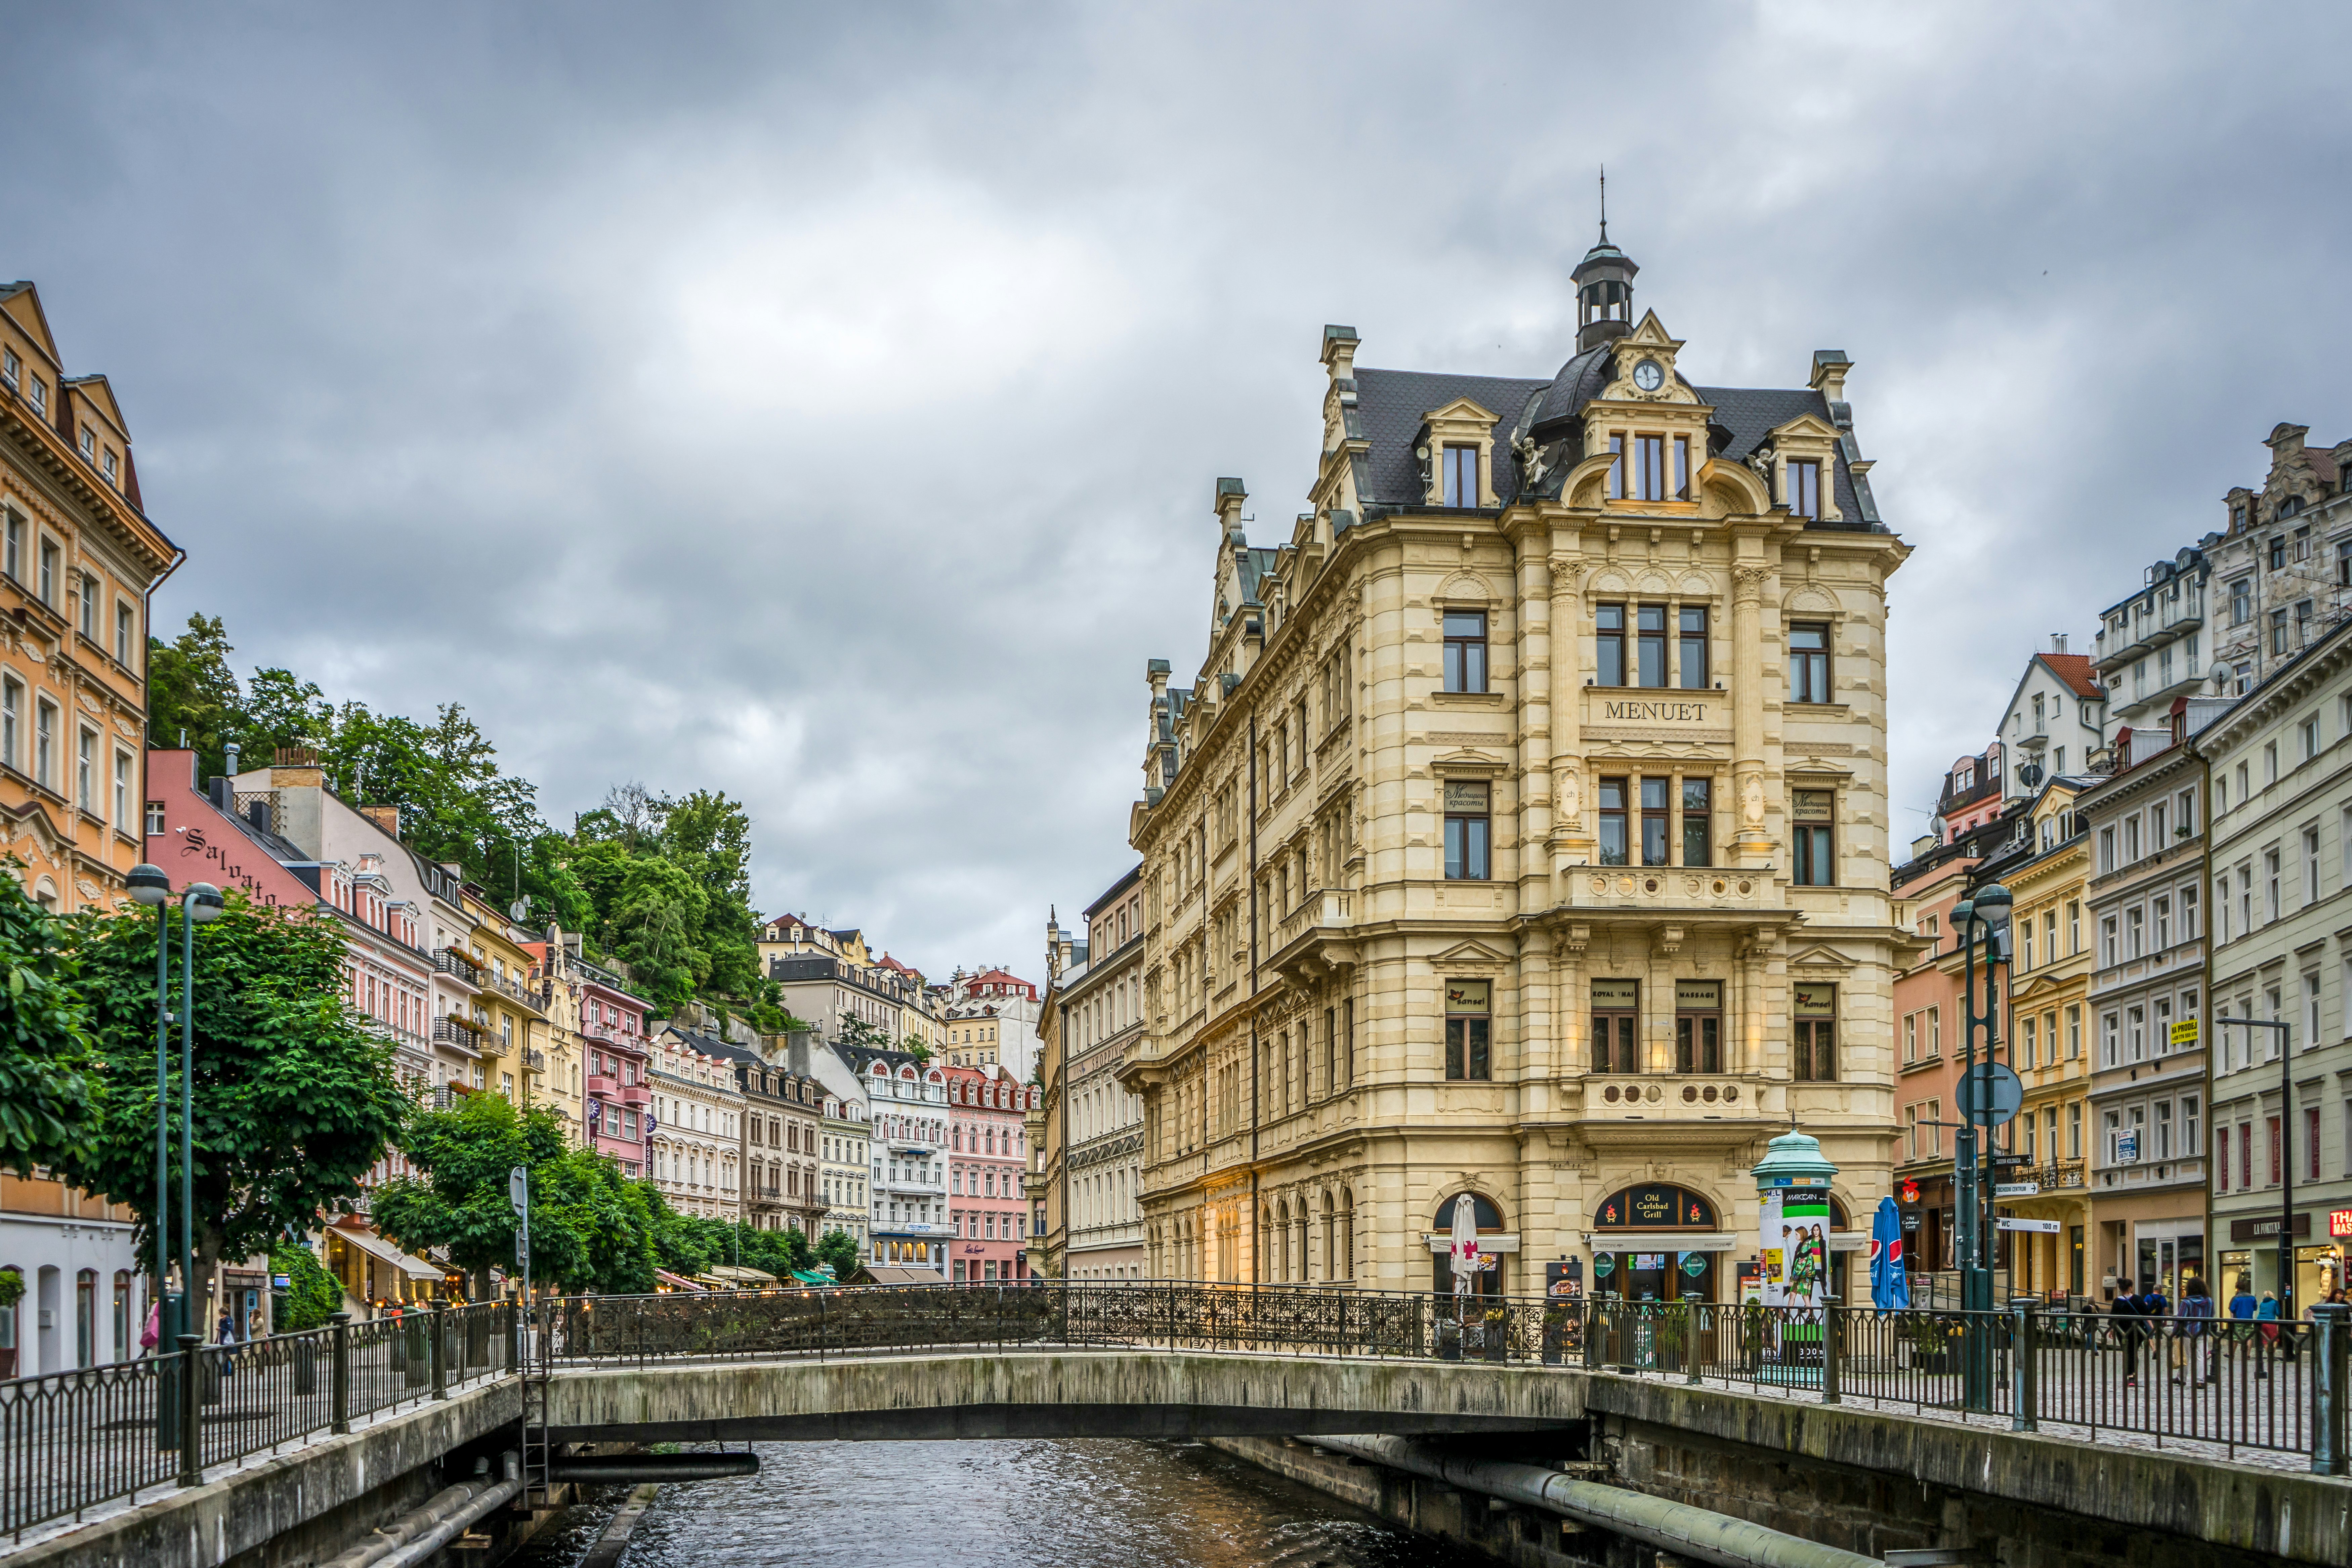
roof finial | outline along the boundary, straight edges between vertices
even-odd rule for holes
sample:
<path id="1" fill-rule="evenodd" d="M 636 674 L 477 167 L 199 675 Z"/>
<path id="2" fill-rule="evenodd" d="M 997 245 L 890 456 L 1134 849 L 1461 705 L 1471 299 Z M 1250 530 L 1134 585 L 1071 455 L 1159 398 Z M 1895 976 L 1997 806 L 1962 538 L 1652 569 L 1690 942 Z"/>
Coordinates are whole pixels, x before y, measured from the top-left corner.
<path id="1" fill-rule="evenodd" d="M 1607 246 L 1606 217 L 1606 186 L 1605 165 L 1601 165 L 1600 174 L 1600 245 Z"/>

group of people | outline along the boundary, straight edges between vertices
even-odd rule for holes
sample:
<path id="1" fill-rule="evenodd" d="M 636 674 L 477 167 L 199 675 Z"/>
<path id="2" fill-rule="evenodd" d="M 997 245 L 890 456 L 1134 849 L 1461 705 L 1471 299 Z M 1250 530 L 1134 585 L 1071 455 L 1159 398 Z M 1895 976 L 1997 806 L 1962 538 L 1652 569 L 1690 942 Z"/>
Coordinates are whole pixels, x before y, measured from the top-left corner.
<path id="1" fill-rule="evenodd" d="M 2184 1280 L 2177 1310 L 2153 1278 L 2141 1279 L 2138 1290 L 2118 1293 L 2109 1309 L 2125 1357 L 2125 1387 L 2137 1387 L 2142 1343 L 2161 1337 L 2169 1340 L 2170 1381 L 2175 1384 L 2210 1384 L 2219 1379 L 2216 1342 L 2224 1336 L 2243 1343 L 2276 1344 L 2279 1340 L 2280 1304 L 2274 1292 L 2265 1290 L 2257 1297 L 2247 1276 L 2241 1275 L 2227 1309 L 2231 1322 L 2250 1327 L 2209 1332 L 2203 1321 L 2217 1319 L 2216 1305 L 2201 1278 L 2192 1276 Z M 2254 1377 L 2269 1376 L 2266 1356 L 2254 1357 Z M 2339 1287 L 2326 1293 L 2326 1303 L 2345 1303 L 2347 1293 Z M 2155 1371 L 2155 1352 L 2150 1351 L 2150 1371 Z M 2147 1321 L 2175 1319 L 2169 1325 Z"/>

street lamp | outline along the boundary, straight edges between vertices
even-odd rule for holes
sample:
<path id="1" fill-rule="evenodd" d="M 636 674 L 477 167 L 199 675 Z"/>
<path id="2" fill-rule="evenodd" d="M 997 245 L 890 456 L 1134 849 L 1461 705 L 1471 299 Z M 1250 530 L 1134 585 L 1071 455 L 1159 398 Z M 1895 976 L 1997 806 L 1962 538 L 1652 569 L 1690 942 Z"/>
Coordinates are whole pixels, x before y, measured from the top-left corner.
<path id="1" fill-rule="evenodd" d="M 194 1325 L 191 1318 L 193 1280 L 193 927 L 212 921 L 226 910 L 220 889 L 206 882 L 193 883 L 181 893 L 184 942 L 182 1007 L 182 1114 L 184 1136 L 179 1294 L 167 1290 L 171 1257 L 169 1236 L 169 1058 L 171 1011 L 168 993 L 169 903 L 173 895 L 164 870 L 142 862 L 126 875 L 126 888 L 134 901 L 158 910 L 157 1010 L 156 1257 L 158 1289 L 163 1293 L 158 1313 L 159 1350 Z"/>
<path id="2" fill-rule="evenodd" d="M 1956 1136 L 1955 1184 L 1959 1208 L 1961 1309 L 1965 1311 L 1988 1312 L 1993 1308 L 1991 1269 L 1983 1228 L 1982 1172 L 1978 1145 L 1979 1117 L 1990 1118 L 1990 1083 L 1978 1082 L 1975 1050 L 1977 1030 L 1983 1027 L 1987 1066 L 1994 1061 L 2000 1038 L 1998 967 L 2009 961 L 2008 931 L 2012 900 L 2010 891 L 1996 879 L 1956 905 L 1952 915 L 1960 931 L 1964 955 L 1963 1072 L 1960 1080 L 1961 1125 Z M 1990 1408 L 1990 1336 L 1970 1334 L 1964 1363 L 1964 1402 L 1969 1409 Z M 1976 981 L 1977 948 L 1983 942 L 1985 985 L 1980 1011 Z"/>
<path id="3" fill-rule="evenodd" d="M 2282 1205 L 2279 1240 L 2278 1319 L 2283 1322 L 2293 1319 L 2294 1274 L 2293 1250 L 2294 1131 L 2294 1109 L 2292 1087 L 2292 1025 L 2287 1021 L 2223 1016 L 2216 1018 L 2217 1027 L 2237 1026 L 2274 1031 L 2279 1047 L 2281 1071 L 2280 1131 L 2278 1147 L 2282 1184 Z"/>

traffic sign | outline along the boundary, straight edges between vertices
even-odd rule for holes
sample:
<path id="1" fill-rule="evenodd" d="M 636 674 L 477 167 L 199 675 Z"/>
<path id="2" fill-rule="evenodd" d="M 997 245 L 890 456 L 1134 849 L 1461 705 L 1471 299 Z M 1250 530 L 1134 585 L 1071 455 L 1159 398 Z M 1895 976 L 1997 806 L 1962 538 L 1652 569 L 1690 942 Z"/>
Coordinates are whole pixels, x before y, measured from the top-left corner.
<path id="1" fill-rule="evenodd" d="M 1995 1198 L 2032 1197 L 2038 1194 L 2041 1189 L 2038 1182 L 2027 1182 L 1997 1184 L 1994 1188 Z"/>
<path id="2" fill-rule="evenodd" d="M 509 1199 L 511 1207 L 518 1215 L 527 1215 L 528 1209 L 528 1173 L 525 1167 L 518 1165 L 510 1169 L 509 1183 Z"/>
<path id="3" fill-rule="evenodd" d="M 2016 1073 L 2003 1063 L 1979 1063 L 1962 1079 L 1958 1089 L 1964 1118 L 1979 1125 L 1999 1126 L 2010 1121 L 2022 1105 L 2022 1085 Z"/>
<path id="4" fill-rule="evenodd" d="M 2054 1235 L 2062 1229 L 2061 1222 L 2054 1220 L 2026 1219 L 2003 1216 L 1996 1219 L 1996 1230 Z"/>

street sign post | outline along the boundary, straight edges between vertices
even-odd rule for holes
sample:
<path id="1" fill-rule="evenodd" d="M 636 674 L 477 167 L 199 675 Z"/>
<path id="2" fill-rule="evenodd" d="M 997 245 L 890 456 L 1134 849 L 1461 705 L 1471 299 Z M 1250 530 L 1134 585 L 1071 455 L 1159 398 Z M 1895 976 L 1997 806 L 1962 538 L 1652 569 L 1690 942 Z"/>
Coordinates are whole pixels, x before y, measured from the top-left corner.
<path id="1" fill-rule="evenodd" d="M 2056 1234 L 2062 1229 L 2061 1221 L 2007 1217 L 2002 1215 L 1995 1220 L 1996 1229 L 2003 1231 L 2044 1234 Z"/>
<path id="2" fill-rule="evenodd" d="M 2038 1195 L 2041 1190 L 2038 1182 L 1998 1183 L 1994 1188 L 1995 1198 L 2009 1198 L 2030 1197 Z"/>
<path id="3" fill-rule="evenodd" d="M 1962 1080 L 1959 1091 L 1964 1118 L 1984 1127 L 2003 1125 L 2014 1117 L 2022 1103 L 2022 1083 L 2011 1067 L 1998 1062 L 1980 1062 L 1970 1068 Z"/>
<path id="4" fill-rule="evenodd" d="M 530 1263 L 529 1235 L 530 1199 L 528 1172 L 524 1166 L 511 1167 L 509 1177 L 509 1201 L 519 1221 L 516 1236 L 516 1260 L 523 1274 L 523 1302 L 527 1312 L 531 1293 Z"/>

